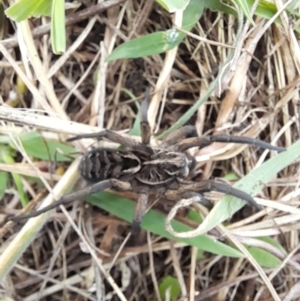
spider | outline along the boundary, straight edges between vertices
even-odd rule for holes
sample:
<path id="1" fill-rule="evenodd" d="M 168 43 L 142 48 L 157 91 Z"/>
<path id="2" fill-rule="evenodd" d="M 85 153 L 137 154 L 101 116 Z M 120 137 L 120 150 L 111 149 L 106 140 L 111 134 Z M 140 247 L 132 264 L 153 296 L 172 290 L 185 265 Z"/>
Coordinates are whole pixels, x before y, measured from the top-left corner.
<path id="1" fill-rule="evenodd" d="M 255 145 L 265 149 L 274 150 L 280 152 L 286 148 L 274 146 L 260 140 L 246 137 L 223 135 L 216 135 L 204 137 L 198 137 L 195 127 L 189 125 L 183 127 L 169 135 L 157 148 L 149 145 L 151 133 L 147 117 L 149 94 L 149 89 L 147 89 L 145 97 L 141 105 L 141 143 L 107 129 L 97 133 L 84 134 L 68 139 L 69 142 L 85 138 L 106 139 L 121 144 L 125 149 L 95 148 L 85 153 L 82 158 L 79 167 L 79 172 L 82 178 L 92 185 L 64 196 L 55 203 L 28 215 L 12 217 L 13 220 L 20 220 L 34 217 L 56 207 L 101 191 L 109 188 L 121 191 L 131 190 L 138 193 L 138 200 L 133 219 L 132 233 L 136 233 L 139 228 L 147 208 L 148 199 L 150 194 L 157 194 L 167 199 L 182 198 L 186 198 L 209 191 L 219 191 L 242 199 L 259 210 L 263 209 L 250 195 L 227 184 L 208 180 L 197 182 L 190 180 L 196 170 L 196 159 L 186 152 L 189 148 L 194 147 L 202 148 L 216 142 Z M 211 203 L 205 199 L 201 198 L 205 206 L 211 207 Z"/>

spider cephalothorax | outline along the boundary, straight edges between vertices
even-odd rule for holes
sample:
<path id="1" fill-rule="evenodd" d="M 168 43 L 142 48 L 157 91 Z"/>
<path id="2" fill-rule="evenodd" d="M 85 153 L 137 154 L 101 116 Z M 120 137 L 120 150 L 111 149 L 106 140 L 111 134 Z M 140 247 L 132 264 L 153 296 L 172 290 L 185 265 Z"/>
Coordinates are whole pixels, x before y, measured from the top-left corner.
<path id="1" fill-rule="evenodd" d="M 265 142 L 251 138 L 225 135 L 218 135 L 203 137 L 198 137 L 194 126 L 185 126 L 169 135 L 159 146 L 154 148 L 150 146 L 150 129 L 147 119 L 148 92 L 141 106 L 141 143 L 118 134 L 110 130 L 104 130 L 98 133 L 79 135 L 68 140 L 72 141 L 85 138 L 106 139 L 120 144 L 125 148 L 121 150 L 101 148 L 92 149 L 84 154 L 79 167 L 79 172 L 84 179 L 94 184 L 77 192 L 77 197 L 83 197 L 109 188 L 119 190 L 129 190 L 139 193 L 138 202 L 133 220 L 135 227 L 138 228 L 146 211 L 149 195 L 158 193 L 166 199 L 175 200 L 182 198 L 188 198 L 192 195 L 214 190 L 235 196 L 244 200 L 256 208 L 261 209 L 251 196 L 226 184 L 209 180 L 199 182 L 190 180 L 195 172 L 196 162 L 195 158 L 188 154 L 187 150 L 192 147 L 202 148 L 214 142 L 229 143 L 236 143 L 254 145 L 271 150 L 284 151 L 282 147 L 273 146 Z M 41 213 L 60 205 L 76 199 L 76 192 L 65 196 L 53 204 L 29 215 L 15 218 L 20 219 L 36 216 Z M 207 201 L 205 205 L 211 206 Z"/>

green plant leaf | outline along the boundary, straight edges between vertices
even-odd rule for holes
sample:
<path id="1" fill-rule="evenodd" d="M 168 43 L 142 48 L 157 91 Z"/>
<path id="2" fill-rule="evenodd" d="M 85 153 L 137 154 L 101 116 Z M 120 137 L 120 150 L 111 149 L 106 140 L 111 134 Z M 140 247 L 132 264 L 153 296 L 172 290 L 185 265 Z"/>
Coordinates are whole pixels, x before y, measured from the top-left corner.
<path id="1" fill-rule="evenodd" d="M 165 52 L 175 47 L 182 41 L 185 36 L 183 33 L 175 29 L 171 29 L 166 31 L 161 31 L 146 35 L 132 40 L 122 44 L 115 49 L 107 58 L 106 62 L 118 59 L 131 58 L 136 58 L 160 53 Z M 183 19 L 183 28 L 186 30 L 191 30 L 199 19 L 202 14 L 204 7 L 202 1 L 194 0 L 190 0 L 188 7 L 184 10 Z"/>
<path id="2" fill-rule="evenodd" d="M 135 104 L 137 108 L 138 113 L 137 113 L 135 121 L 132 128 L 129 132 L 130 135 L 135 136 L 141 136 L 140 121 L 140 103 L 137 101 L 135 101 Z M 126 93 L 132 100 L 136 99 L 135 95 L 129 90 L 125 88 L 123 88 L 122 91 Z"/>
<path id="3" fill-rule="evenodd" d="M 157 211 L 149 210 L 145 216 L 142 223 L 142 228 L 158 235 L 177 241 L 184 242 L 191 246 L 193 246 L 211 253 L 225 256 L 238 257 L 243 257 L 243 254 L 237 250 L 216 240 L 206 236 L 200 236 L 190 239 L 176 238 L 165 230 L 165 216 Z M 136 203 L 125 198 L 120 197 L 108 192 L 100 192 L 102 193 L 95 194 L 86 198 L 89 202 L 102 209 L 118 217 L 131 223 L 132 221 Z M 175 231 L 183 232 L 191 230 L 191 228 L 175 220 L 171 223 Z"/>
<path id="4" fill-rule="evenodd" d="M 192 209 L 188 211 L 187 218 L 199 224 L 201 224 L 203 220 L 198 211 Z M 197 260 L 201 260 L 205 258 L 204 251 L 199 249 L 197 251 Z"/>
<path id="5" fill-rule="evenodd" d="M 178 281 L 175 277 L 169 276 L 167 276 L 163 278 L 159 285 L 159 292 L 162 299 L 163 297 L 163 300 L 177 300 L 180 294 L 180 285 Z M 166 299 L 167 294 L 169 297 L 169 299 Z"/>
<path id="6" fill-rule="evenodd" d="M 269 1 L 264 0 L 260 0 L 255 11 L 255 15 L 267 19 L 271 19 L 277 11 L 276 5 Z M 209 1 L 205 1 L 205 7 L 215 11 L 218 11 L 237 16 L 237 14 L 235 10 L 229 6 L 224 4 L 219 0 L 211 0 Z M 249 8 L 253 7 L 255 0 L 238 0 L 239 7 L 243 10 L 243 12 L 252 23 L 250 16 Z M 294 4 L 296 8 L 299 1 L 295 0 L 288 7 L 285 11 L 289 16 L 294 19 L 299 20 L 300 16 L 295 9 Z M 295 28 L 296 31 L 300 32 L 300 25 Z M 276 22 L 280 23 L 279 17 Z"/>
<path id="7" fill-rule="evenodd" d="M 209 1 L 203 1 L 206 9 L 207 8 L 208 8 L 214 11 L 218 11 L 223 12 L 226 14 L 230 14 L 236 16 L 237 16 L 237 14 L 236 12 L 231 6 L 223 4 L 225 2 L 223 2 L 219 0 L 211 0 Z"/>
<path id="8" fill-rule="evenodd" d="M 185 10 L 184 9 L 183 15 L 182 28 L 188 31 L 190 31 L 196 24 L 199 20 L 203 13 L 203 11 L 205 7 L 205 1 L 193 0 L 191 0 Z"/>
<path id="9" fill-rule="evenodd" d="M 52 1 L 46 0 L 21 0 L 16 3 L 7 9 L 5 12 L 8 17 L 17 22 L 20 22 L 26 19 L 31 17 L 50 16 L 51 11 L 51 7 Z"/>
<path id="10" fill-rule="evenodd" d="M 3 171 L 0 171 L 0 199 L 1 201 L 5 193 L 6 188 L 7 190 L 8 178 L 8 173 Z"/>
<path id="11" fill-rule="evenodd" d="M 184 10 L 188 4 L 189 2 L 189 0 L 156 0 L 161 6 L 169 12 L 172 13 L 177 11 Z"/>
<path id="12" fill-rule="evenodd" d="M 72 147 L 62 143 L 55 140 L 47 140 L 43 139 L 39 133 L 35 132 L 26 133 L 19 136 L 20 139 L 25 150 L 28 155 L 36 158 L 41 160 L 45 160 L 63 162 L 69 162 L 73 160 L 72 158 L 62 155 L 64 154 L 68 155 L 73 155 L 77 151 Z M 12 148 L 17 150 L 16 146 L 11 142 L 10 145 Z M 61 150 L 62 154 L 56 150 Z"/>
<path id="13" fill-rule="evenodd" d="M 199 212 L 198 212 L 195 210 L 189 210 L 187 216 L 187 218 L 199 224 L 203 221 L 202 217 L 200 216 Z"/>
<path id="14" fill-rule="evenodd" d="M 262 241 L 266 242 L 273 246 L 277 248 L 286 255 L 287 255 L 287 253 L 283 246 L 271 237 L 258 237 L 257 239 L 261 240 Z"/>
<path id="15" fill-rule="evenodd" d="M 241 190 L 253 196 L 260 192 L 263 187 L 281 170 L 290 164 L 300 156 L 300 140 L 286 150 L 285 152 L 281 153 L 267 161 L 257 168 L 252 171 L 242 179 L 232 186 Z M 210 211 L 198 231 L 203 234 L 217 226 L 220 223 L 227 219 L 244 206 L 245 202 L 237 198 L 230 196 L 226 195 L 221 201 L 216 204 L 214 208 Z"/>
<path id="16" fill-rule="evenodd" d="M 250 22 L 254 25 L 255 25 L 255 24 L 250 13 L 250 8 L 253 6 L 249 6 L 247 0 L 236 0 L 237 4 L 242 10 L 244 14 Z"/>
<path id="17" fill-rule="evenodd" d="M 23 187 L 22 179 L 20 175 L 15 173 L 11 173 L 16 187 L 23 207 L 27 205 L 28 203 L 28 199 Z M 15 162 L 13 156 L 14 155 L 12 150 L 9 147 L 0 145 L 0 162 L 6 163 L 9 164 L 14 164 Z"/>
<path id="18" fill-rule="evenodd" d="M 250 247 L 246 246 L 246 247 L 249 252 L 254 258 L 258 263 L 261 266 L 265 268 L 274 268 L 278 267 L 281 263 L 281 260 L 279 259 L 274 255 L 262 249 L 255 247 Z"/>
<path id="19" fill-rule="evenodd" d="M 65 52 L 66 48 L 66 40 L 65 21 L 65 17 L 64 0 L 52 0 L 51 24 L 51 40 L 53 52 L 56 54 L 61 54 Z"/>
<path id="20" fill-rule="evenodd" d="M 234 173 L 232 172 L 228 172 L 230 173 L 227 173 L 224 177 L 225 180 L 230 181 L 234 181 L 238 180 L 238 176 Z"/>
<path id="21" fill-rule="evenodd" d="M 119 59 L 130 58 L 136 58 L 160 53 L 165 52 L 177 46 L 181 42 L 185 35 L 182 33 L 174 29 L 166 31 L 161 31 L 146 35 L 132 40 L 122 44 L 115 49 L 106 59 L 107 62 Z"/>
<path id="22" fill-rule="evenodd" d="M 135 119 L 133 126 L 129 133 L 130 135 L 135 136 L 141 136 L 140 118 L 140 105 L 138 101 L 135 101 L 135 104 L 138 110 L 138 112 Z"/>

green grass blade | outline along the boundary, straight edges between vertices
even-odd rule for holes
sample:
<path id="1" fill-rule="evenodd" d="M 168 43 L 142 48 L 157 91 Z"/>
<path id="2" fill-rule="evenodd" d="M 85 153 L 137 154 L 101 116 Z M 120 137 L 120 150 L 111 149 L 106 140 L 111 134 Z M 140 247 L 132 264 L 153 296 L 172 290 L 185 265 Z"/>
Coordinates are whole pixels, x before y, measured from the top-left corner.
<path id="1" fill-rule="evenodd" d="M 162 7 L 168 11 L 168 12 L 173 13 L 177 11 L 184 10 L 187 6 L 189 4 L 189 0 L 156 0 Z"/>
<path id="2" fill-rule="evenodd" d="M 6 188 L 7 190 L 8 178 L 8 173 L 3 171 L 0 171 L 0 199 L 1 201 L 5 193 Z"/>
<path id="3" fill-rule="evenodd" d="M 52 0 L 51 24 L 51 40 L 53 52 L 56 54 L 61 54 L 65 52 L 66 48 L 66 40 L 65 21 L 65 17 L 64 0 Z"/>
<path id="4" fill-rule="evenodd" d="M 49 16 L 51 11 L 51 1 L 47 0 L 21 0 L 16 3 L 7 9 L 5 12 L 8 17 L 17 22 L 20 22 L 30 17 L 32 17 Z"/>
<path id="5" fill-rule="evenodd" d="M 212 253 L 225 256 L 238 257 L 243 257 L 242 253 L 235 249 L 227 245 L 206 236 L 200 236 L 190 239 L 176 238 L 165 230 L 165 216 L 162 214 L 153 210 L 149 210 L 145 216 L 142 224 L 142 228 L 158 235 L 177 241 L 187 243 L 187 244 Z M 125 198 L 119 197 L 111 193 L 106 192 L 103 192 L 87 197 L 87 200 L 91 203 L 118 217 L 131 223 L 133 218 L 134 211 L 136 203 Z M 191 230 L 191 228 L 177 221 L 173 221 L 172 225 L 176 231 L 180 231 L 182 232 Z"/>
<path id="6" fill-rule="evenodd" d="M 107 62 L 119 59 L 130 58 L 136 58 L 151 55 L 162 53 L 174 48 L 182 41 L 185 36 L 186 35 L 182 33 L 175 29 L 171 29 L 166 31 L 161 31 L 146 35 L 132 40 L 122 44 L 115 49 L 106 59 Z M 198 21 L 202 14 L 204 7 L 201 1 L 196 0 L 192 0 L 184 11 L 183 16 L 183 28 L 186 30 L 191 30 L 195 25 Z"/>
<path id="7" fill-rule="evenodd" d="M 177 278 L 170 276 L 165 276 L 159 284 L 159 291 L 160 295 L 163 300 L 178 300 L 178 299 L 180 295 L 180 291 L 181 291 L 179 282 Z"/>
<path id="8" fill-rule="evenodd" d="M 19 137 L 26 152 L 29 156 L 42 160 L 45 160 L 61 162 L 68 162 L 73 161 L 71 157 L 62 155 L 64 154 L 68 155 L 73 155 L 77 152 L 73 147 L 55 140 L 47 140 L 43 139 L 39 133 L 35 132 L 26 133 L 19 136 Z M 10 144 L 11 148 L 18 150 L 12 141 Z M 57 151 L 58 149 L 61 150 L 62 154 Z"/>
<path id="9" fill-rule="evenodd" d="M 237 4 L 242 10 L 247 19 L 255 26 L 255 24 L 250 13 L 250 8 L 253 6 L 249 6 L 247 0 L 236 0 Z"/>
<path id="10" fill-rule="evenodd" d="M 17 189 L 20 200 L 23 207 L 27 205 L 29 201 L 24 189 L 21 176 L 20 175 L 15 173 L 11 173 L 13 178 L 13 180 Z M 15 162 L 13 156 L 13 152 L 9 147 L 1 146 L 0 149 L 0 162 L 1 162 L 8 164 L 12 164 L 12 166 Z M 2 179 L 3 181 L 6 179 Z"/>
<path id="11" fill-rule="evenodd" d="M 123 88 L 122 91 L 128 95 L 131 99 L 135 100 L 135 104 L 137 108 L 138 113 L 137 114 L 132 128 L 129 132 L 130 135 L 135 136 L 141 136 L 140 121 L 140 104 L 136 99 L 135 95 L 129 90 L 125 88 Z"/>
<path id="12" fill-rule="evenodd" d="M 300 140 L 294 144 L 286 151 L 281 153 L 267 161 L 259 167 L 255 169 L 234 185 L 232 186 L 243 191 L 253 196 L 257 195 L 261 190 L 277 173 L 297 159 L 300 155 Z M 210 230 L 216 227 L 220 223 L 229 218 L 237 211 L 242 208 L 245 204 L 245 202 L 237 198 L 230 196 L 226 195 L 222 200 L 215 205 L 206 218 L 199 229 L 199 233 L 205 233 Z"/>
<path id="13" fill-rule="evenodd" d="M 130 58 L 137 58 L 150 55 L 158 54 L 169 50 L 177 46 L 181 42 L 185 35 L 176 30 L 171 29 L 167 31 L 161 31 L 146 35 L 132 40 L 122 44 L 118 47 L 108 56 L 106 60 L 107 62 L 119 59 Z"/>
<path id="14" fill-rule="evenodd" d="M 267 268 L 277 268 L 283 262 L 279 259 L 274 255 L 270 253 L 265 250 L 255 247 L 248 247 L 246 246 L 247 249 L 252 256 L 253 256 L 260 266 Z"/>
<path id="15" fill-rule="evenodd" d="M 204 1 L 192 0 L 191 0 L 186 8 L 183 13 L 183 17 L 182 26 L 184 30 L 190 31 L 196 24 L 199 20 L 203 13 L 204 7 L 205 9 L 205 5 Z"/>

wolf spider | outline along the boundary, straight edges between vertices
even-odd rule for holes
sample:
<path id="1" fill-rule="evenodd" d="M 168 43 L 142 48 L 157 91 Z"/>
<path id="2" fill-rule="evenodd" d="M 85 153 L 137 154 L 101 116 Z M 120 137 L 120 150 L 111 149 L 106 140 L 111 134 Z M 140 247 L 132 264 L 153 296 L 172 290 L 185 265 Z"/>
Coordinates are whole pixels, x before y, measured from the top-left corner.
<path id="1" fill-rule="evenodd" d="M 202 148 L 216 142 L 255 145 L 265 149 L 275 150 L 281 152 L 286 148 L 271 145 L 260 140 L 246 137 L 223 135 L 216 135 L 204 137 L 198 137 L 195 127 L 191 126 L 185 126 L 169 135 L 157 148 L 149 145 L 151 133 L 147 118 L 149 91 L 147 90 L 145 98 L 142 102 L 141 109 L 141 143 L 107 129 L 97 133 L 84 134 L 68 139 L 68 142 L 86 138 L 106 139 L 120 144 L 126 148 L 122 150 L 103 148 L 96 148 L 86 152 L 83 156 L 79 168 L 80 176 L 92 185 L 64 196 L 55 203 L 28 215 L 12 217 L 14 221 L 34 217 L 58 206 L 109 188 L 121 191 L 130 190 L 138 193 L 138 200 L 133 219 L 133 232 L 139 228 L 147 207 L 148 199 L 150 194 L 157 194 L 167 199 L 189 198 L 207 191 L 219 191 L 242 199 L 259 210 L 263 209 L 250 195 L 227 184 L 208 180 L 200 182 L 195 182 L 190 180 L 195 172 L 196 164 L 195 158 L 186 152 L 189 148 L 194 147 Z M 210 202 L 202 198 L 208 208 L 212 206 Z"/>

